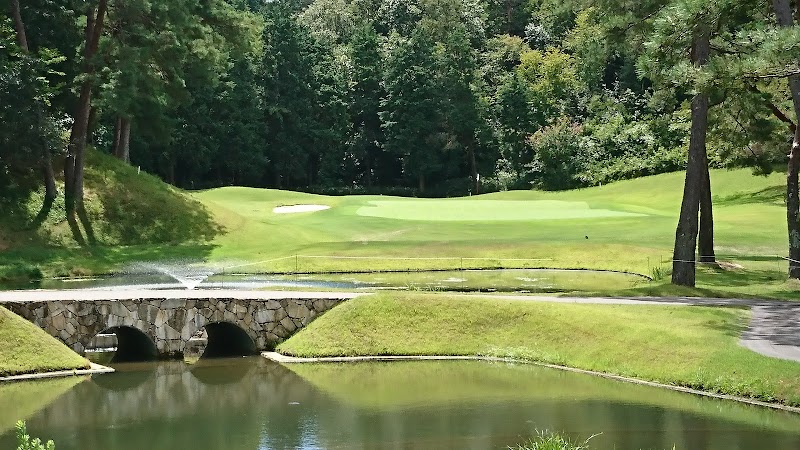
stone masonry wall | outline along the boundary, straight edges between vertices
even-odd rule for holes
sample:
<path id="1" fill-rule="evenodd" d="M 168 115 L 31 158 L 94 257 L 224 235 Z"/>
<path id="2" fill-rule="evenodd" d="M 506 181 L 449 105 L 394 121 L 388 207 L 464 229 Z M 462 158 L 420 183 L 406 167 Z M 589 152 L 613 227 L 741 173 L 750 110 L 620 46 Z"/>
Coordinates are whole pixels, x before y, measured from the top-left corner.
<path id="1" fill-rule="evenodd" d="M 201 299 L 168 298 L 164 299 L 146 299 L 81 301 L 69 300 L 2 303 L 6 308 L 36 324 L 53 336 L 61 340 L 75 351 L 82 354 L 93 337 L 110 328 L 123 326 L 136 328 L 152 339 L 160 355 L 164 357 L 182 354 L 187 341 L 194 333 L 210 323 L 229 322 L 241 327 L 254 341 L 258 350 L 265 350 L 284 340 L 322 313 L 339 303 L 340 299 L 221 299 L 217 298 Z"/>

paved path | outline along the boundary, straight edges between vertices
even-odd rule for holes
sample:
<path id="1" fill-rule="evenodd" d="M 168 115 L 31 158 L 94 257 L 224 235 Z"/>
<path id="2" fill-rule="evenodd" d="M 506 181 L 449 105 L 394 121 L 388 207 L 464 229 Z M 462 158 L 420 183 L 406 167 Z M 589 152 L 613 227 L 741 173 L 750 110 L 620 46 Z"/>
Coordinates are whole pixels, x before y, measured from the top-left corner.
<path id="1" fill-rule="evenodd" d="M 64 301 L 130 300 L 135 299 L 168 299 L 172 298 L 189 299 L 210 299 L 208 298 L 255 300 L 286 299 L 340 299 L 345 300 L 353 298 L 364 293 L 322 292 L 290 291 L 262 291 L 223 289 L 219 290 L 203 289 L 188 290 L 182 289 L 156 290 L 142 289 L 134 290 L 77 289 L 73 290 L 36 290 L 0 291 L 0 303 L 7 302 Z"/>
<path id="2" fill-rule="evenodd" d="M 523 295 L 482 294 L 462 294 L 466 297 L 486 297 L 498 299 L 566 303 L 635 305 L 714 306 L 734 306 L 751 307 L 752 318 L 748 328 L 741 336 L 741 343 L 744 347 L 767 356 L 800 362 L 800 302 L 793 302 L 774 300 L 699 298 L 687 297 L 637 297 L 623 298 L 601 297 L 562 297 Z M 188 299 L 219 298 L 251 299 L 322 298 L 350 299 L 365 293 L 329 292 L 218 290 L 197 289 L 191 290 L 70 290 L 52 291 L 48 290 L 0 291 L 0 303 L 53 300 L 106 300 L 183 298 Z"/>

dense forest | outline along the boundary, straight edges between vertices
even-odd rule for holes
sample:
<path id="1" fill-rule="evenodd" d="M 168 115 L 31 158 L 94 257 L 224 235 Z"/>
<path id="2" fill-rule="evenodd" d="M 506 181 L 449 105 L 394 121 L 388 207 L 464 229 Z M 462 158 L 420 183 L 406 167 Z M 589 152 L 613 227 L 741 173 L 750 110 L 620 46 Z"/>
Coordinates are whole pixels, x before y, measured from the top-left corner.
<path id="1" fill-rule="evenodd" d="M 701 258 L 714 258 L 708 167 L 748 166 L 760 173 L 788 167 L 787 208 L 791 259 L 800 260 L 797 177 L 800 154 L 800 3 L 796 0 L 305 0 L 177 0 L 165 2 L 150 0 L 9 0 L 0 12 L 0 187 L 6 200 L 43 188 L 52 200 L 62 175 L 68 217 L 75 226 L 81 217 L 83 167 L 87 145 L 112 154 L 179 187 L 193 189 L 227 185 L 283 188 L 328 193 L 386 193 L 426 196 L 452 196 L 508 189 L 569 189 L 687 168 L 686 188 L 676 240 L 674 281 L 693 285 L 694 254 L 699 233 Z M 800 262 L 791 274 L 800 278 Z"/>

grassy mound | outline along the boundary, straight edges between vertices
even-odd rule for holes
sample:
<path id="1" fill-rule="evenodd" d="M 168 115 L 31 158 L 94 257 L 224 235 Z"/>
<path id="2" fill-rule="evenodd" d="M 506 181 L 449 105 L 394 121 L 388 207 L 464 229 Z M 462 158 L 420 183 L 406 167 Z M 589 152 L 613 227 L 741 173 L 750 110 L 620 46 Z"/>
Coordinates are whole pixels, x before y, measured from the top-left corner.
<path id="1" fill-rule="evenodd" d="M 88 361 L 77 354 L 62 343 L 31 323 L 0 306 L 0 362 L 0 376 L 5 376 L 63 370 L 81 369 L 90 367 Z"/>
<path id="2" fill-rule="evenodd" d="M 561 304 L 459 297 L 442 294 L 409 294 L 385 293 L 351 300 L 330 311 L 277 347 L 279 352 L 297 356 L 414 355 L 486 355 L 518 358 L 628 376 L 636 378 L 795 405 L 800 405 L 800 364 L 761 356 L 738 345 L 740 332 L 749 319 L 749 311 L 743 309 L 694 307 Z"/>
<path id="3" fill-rule="evenodd" d="M 42 191 L 35 192 L 11 206 L 5 206 L 11 212 L 0 218 L 0 281 L 20 281 L 20 260 L 26 264 L 25 270 L 40 268 L 45 275 L 75 275 L 107 270 L 131 260 L 167 257 L 202 257 L 208 248 L 202 244 L 217 235 L 221 229 L 207 208 L 185 193 L 108 155 L 89 149 L 85 175 L 85 204 L 98 245 L 86 249 L 79 246 L 66 220 L 63 196 L 59 196 L 45 216 L 40 211 L 44 200 Z"/>

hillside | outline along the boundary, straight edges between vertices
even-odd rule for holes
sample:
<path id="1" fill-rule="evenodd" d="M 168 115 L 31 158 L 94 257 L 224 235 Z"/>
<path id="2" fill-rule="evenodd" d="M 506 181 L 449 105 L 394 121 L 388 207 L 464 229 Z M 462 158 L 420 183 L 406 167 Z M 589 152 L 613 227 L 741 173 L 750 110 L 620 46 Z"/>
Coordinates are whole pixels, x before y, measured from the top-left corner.
<path id="1" fill-rule="evenodd" d="M 0 280 L 23 280 L 40 275 L 39 269 L 47 276 L 80 274 L 106 270 L 132 259 L 158 259 L 162 257 L 202 256 L 202 242 L 215 236 L 220 230 L 213 217 L 201 204 L 177 189 L 152 176 L 98 151 L 89 151 L 85 176 L 86 191 L 85 203 L 98 244 L 90 248 L 80 248 L 65 218 L 63 195 L 59 197 L 43 219 L 37 220 L 43 200 L 43 192 L 35 192 L 12 208 L 10 213 L 0 218 Z"/>

